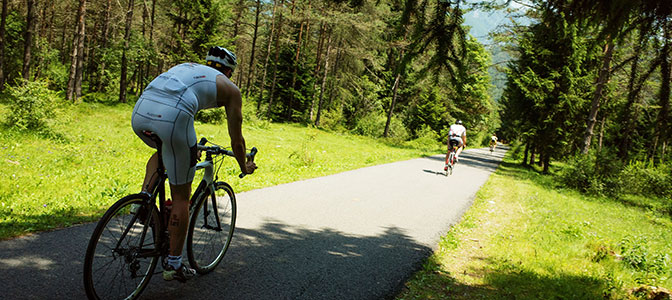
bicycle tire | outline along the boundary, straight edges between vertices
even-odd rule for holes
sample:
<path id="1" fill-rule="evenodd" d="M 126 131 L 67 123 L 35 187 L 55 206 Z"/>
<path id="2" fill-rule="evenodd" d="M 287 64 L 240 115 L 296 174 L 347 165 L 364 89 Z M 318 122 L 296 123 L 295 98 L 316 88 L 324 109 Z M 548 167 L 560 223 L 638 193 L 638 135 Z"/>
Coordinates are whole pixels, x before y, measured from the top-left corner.
<path id="1" fill-rule="evenodd" d="M 159 255 L 140 257 L 140 252 L 148 254 L 154 251 L 158 253 L 156 248 L 160 243 L 161 228 L 158 210 L 153 205 L 149 208 L 141 207 L 138 216 L 130 211 L 133 204 L 142 204 L 147 197 L 140 194 L 133 194 L 119 200 L 109 208 L 99 221 L 89 241 L 84 262 L 84 285 L 88 299 L 135 299 L 140 295 L 150 281 L 159 260 Z M 143 248 L 137 247 L 143 239 Z M 137 217 L 146 212 L 143 217 Z"/>
<path id="2" fill-rule="evenodd" d="M 215 190 L 201 197 L 194 209 L 188 230 L 187 243 L 187 253 L 190 265 L 193 268 L 200 274 L 205 274 L 214 270 L 221 261 L 229 247 L 235 227 L 236 211 L 236 204 L 235 195 L 231 186 L 223 181 L 214 183 Z M 217 206 L 217 210 L 212 209 Z"/>
<path id="3" fill-rule="evenodd" d="M 455 153 L 453 152 L 451 152 L 449 156 L 449 162 L 447 174 L 446 176 L 451 175 L 452 175 L 454 166 L 454 159 Z"/>

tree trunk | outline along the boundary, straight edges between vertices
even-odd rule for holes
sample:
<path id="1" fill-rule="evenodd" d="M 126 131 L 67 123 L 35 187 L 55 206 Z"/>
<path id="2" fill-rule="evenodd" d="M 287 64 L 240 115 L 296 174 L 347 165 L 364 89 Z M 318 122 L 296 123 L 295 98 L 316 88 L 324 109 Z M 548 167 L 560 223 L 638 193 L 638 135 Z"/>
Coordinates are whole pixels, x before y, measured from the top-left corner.
<path id="1" fill-rule="evenodd" d="M 671 69 L 670 54 L 672 39 L 672 22 L 667 21 L 664 26 L 664 42 L 662 50 L 661 48 L 660 59 L 661 83 L 659 95 L 660 109 L 657 117 L 656 128 L 654 134 L 653 145 L 650 151 L 649 158 L 655 161 L 658 144 L 662 142 L 663 143 L 667 141 L 668 126 L 670 102 L 670 93 Z"/>
<path id="2" fill-rule="evenodd" d="M 598 152 L 601 152 L 602 147 L 603 143 L 604 132 L 605 128 L 605 123 L 607 115 L 605 114 L 604 114 L 600 123 L 600 131 L 598 141 Z"/>
<path id="3" fill-rule="evenodd" d="M 26 24 L 26 29 L 24 32 L 24 46 L 23 65 L 22 74 L 24 80 L 28 81 L 30 77 L 31 57 L 31 50 L 32 48 L 35 23 L 35 5 L 34 0 L 27 0 L 26 3 L 27 7 Z"/>
<path id="4" fill-rule="evenodd" d="M 5 56 L 4 52 L 5 46 L 5 33 L 7 13 L 8 0 L 2 0 L 2 6 L 0 18 L 0 91 L 4 90 L 5 80 L 5 71 L 4 73 L 5 66 L 4 62 L 5 60 Z"/>
<path id="5" fill-rule="evenodd" d="M 61 33 L 61 37 L 59 49 L 63 49 L 61 52 L 61 63 L 65 65 L 67 62 L 68 58 L 72 59 L 72 57 L 71 52 L 68 56 L 67 54 L 72 50 L 70 49 L 66 49 L 67 44 L 66 39 L 66 33 L 69 29 L 67 28 L 70 24 L 68 21 L 69 14 L 63 17 L 63 25 Z M 66 9 L 70 9 L 69 4 L 68 6 L 67 4 Z M 75 25 L 75 29 L 76 31 L 76 27 Z"/>
<path id="6" fill-rule="evenodd" d="M 525 145 L 525 148 L 523 161 L 523 165 L 527 165 L 528 156 L 530 148 L 530 141 L 528 140 Z"/>
<path id="7" fill-rule="evenodd" d="M 52 17 L 53 15 L 53 1 L 49 1 L 43 5 L 41 13 L 41 18 L 38 19 L 39 29 L 39 33 L 36 35 L 43 38 L 47 36 L 47 30 L 50 26 L 47 16 L 49 11 L 52 11 Z M 42 66 L 44 59 L 44 55 L 39 55 L 35 64 L 35 70 L 33 80 L 37 80 L 41 75 Z M 44 43 L 38 42 L 36 45 L 39 53 L 42 48 L 44 47 Z M 49 3 L 51 3 L 51 9 L 48 9 Z"/>
<path id="8" fill-rule="evenodd" d="M 264 93 L 269 61 L 270 59 L 271 47 L 273 43 L 273 39 L 275 31 L 275 18 L 277 6 L 278 4 L 276 0 L 274 2 L 273 10 L 271 18 L 272 19 L 271 24 L 271 29 L 269 35 L 269 37 L 263 70 L 262 80 L 261 80 L 259 93 L 257 107 L 257 114 L 261 116 L 261 104 L 263 97 L 263 93 Z"/>
<path id="9" fill-rule="evenodd" d="M 244 7 L 244 0 L 239 0 L 237 4 L 235 9 L 236 11 L 236 15 L 233 26 L 233 34 L 232 38 L 235 40 L 239 33 L 240 20 L 242 17 L 243 13 L 246 9 L 246 7 Z"/>
<path id="10" fill-rule="evenodd" d="M 401 74 L 402 73 L 398 72 L 395 79 L 393 87 L 393 95 L 388 113 L 386 122 L 384 130 L 383 137 L 388 137 L 389 135 L 389 131 L 391 120 L 396 102 L 397 98 L 398 87 L 401 75 Z"/>
<path id="11" fill-rule="evenodd" d="M 132 22 L 133 8 L 133 4 L 134 0 L 129 0 L 126 15 L 126 20 L 124 40 L 124 47 L 122 53 L 121 67 L 120 84 L 120 88 L 119 101 L 122 103 L 126 103 L 127 78 L 128 67 L 128 63 L 126 55 L 129 45 L 130 35 Z"/>
<path id="12" fill-rule="evenodd" d="M 84 17 L 85 11 L 84 7 L 84 12 L 79 25 L 79 35 L 77 47 L 78 47 L 77 53 L 75 81 L 75 96 L 74 101 L 81 97 L 82 93 L 82 84 L 83 74 L 84 66 L 83 68 L 84 56 L 84 52 L 85 30 L 85 21 Z"/>
<path id="13" fill-rule="evenodd" d="M 318 106 L 315 121 L 315 126 L 320 126 L 320 121 L 321 115 L 323 108 L 324 90 L 325 90 L 328 71 L 329 61 L 329 53 L 331 49 L 332 35 L 331 29 L 328 35 L 327 47 L 325 57 L 325 62 L 322 79 L 320 92 Z"/>
<path id="14" fill-rule="evenodd" d="M 541 157 L 542 155 L 542 160 L 541 158 L 540 161 L 541 164 L 543 158 L 543 173 L 549 173 L 550 163 L 550 156 L 548 153 L 548 148 L 546 151 L 542 152 Z"/>
<path id="15" fill-rule="evenodd" d="M 255 21 L 254 25 L 254 29 L 250 59 L 248 70 L 246 89 L 245 94 L 246 98 L 249 97 L 250 92 L 252 88 L 251 85 L 251 81 L 252 75 L 254 71 L 254 62 L 256 46 L 257 37 L 258 35 L 259 17 L 261 9 L 261 0 L 257 0 L 256 3 Z"/>
<path id="16" fill-rule="evenodd" d="M 321 64 L 321 54 L 324 42 L 325 36 L 325 29 L 324 31 L 325 25 L 323 20 L 320 26 L 320 31 L 318 41 L 316 57 L 316 63 L 314 73 L 314 77 L 316 78 L 318 77 Z M 310 109 L 309 117 L 312 122 L 313 119 L 314 111 L 316 100 L 315 96 L 313 96 Z M 314 81 L 313 86 L 313 90 L 316 90 L 317 82 L 318 81 Z"/>
<path id="17" fill-rule="evenodd" d="M 587 154 L 590 148 L 592 137 L 597 115 L 602 97 L 603 92 L 609 80 L 610 74 L 610 64 L 612 59 L 613 49 L 613 38 L 610 36 L 604 48 L 604 55 L 602 59 L 602 66 L 599 72 L 590 112 L 588 117 L 586 130 L 584 135 L 582 151 L 583 154 Z"/>
<path id="18" fill-rule="evenodd" d="M 291 91 L 295 91 L 296 87 L 296 82 L 298 70 L 300 54 L 304 27 L 304 22 L 302 21 L 300 26 L 298 38 L 297 43 L 297 47 L 294 62 L 292 78 L 292 82 Z M 287 119 L 291 122 L 292 110 L 293 105 L 295 92 L 292 92 L 290 96 L 287 115 Z"/>
<path id="19" fill-rule="evenodd" d="M 107 49 L 111 15 L 111 10 L 112 0 L 107 0 L 105 8 L 105 14 L 102 27 L 101 38 L 101 47 L 103 53 Z M 97 84 L 96 90 L 101 91 L 104 87 L 104 77 L 106 66 L 106 60 L 101 52 L 100 59 L 100 69 L 98 73 Z"/>
<path id="20" fill-rule="evenodd" d="M 279 57 L 280 49 L 279 40 L 280 42 L 280 37 L 282 33 L 283 21 L 283 15 L 280 11 L 278 22 L 278 29 L 276 34 L 275 43 L 275 53 L 274 57 L 275 57 L 273 65 L 273 78 L 270 91 L 269 98 L 269 104 L 267 110 L 266 118 L 270 120 L 274 96 L 275 88 L 277 80 L 277 69 Z M 283 4 L 281 0 L 281 5 Z"/>
<path id="21" fill-rule="evenodd" d="M 83 49 L 84 35 L 84 25 L 86 4 L 86 0 L 79 0 L 79 7 L 76 20 L 77 20 L 76 27 L 76 33 L 73 39 L 73 43 L 71 55 L 71 62 L 70 69 L 69 78 L 67 86 L 66 99 L 72 101 L 76 101 L 76 93 L 77 87 L 76 87 L 78 76 L 78 70 L 80 54 L 80 42 Z"/>
<path id="22" fill-rule="evenodd" d="M 628 84 L 628 90 L 627 101 L 621 116 L 621 120 L 620 124 L 624 125 L 623 130 L 620 131 L 619 138 L 619 156 L 622 160 L 626 159 L 630 143 L 630 134 L 634 125 L 634 116 L 637 109 L 634 105 L 636 99 L 638 95 L 638 91 L 635 91 L 635 85 L 638 73 L 640 55 L 643 48 L 643 44 L 646 39 L 644 39 L 645 33 L 640 30 L 639 35 L 639 42 L 635 50 L 634 57 L 632 62 Z"/>

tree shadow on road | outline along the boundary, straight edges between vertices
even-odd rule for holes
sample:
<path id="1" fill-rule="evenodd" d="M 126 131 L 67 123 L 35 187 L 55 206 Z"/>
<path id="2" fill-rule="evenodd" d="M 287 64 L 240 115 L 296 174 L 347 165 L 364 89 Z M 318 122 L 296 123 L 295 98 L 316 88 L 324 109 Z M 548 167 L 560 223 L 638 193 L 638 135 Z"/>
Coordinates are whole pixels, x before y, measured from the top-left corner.
<path id="1" fill-rule="evenodd" d="M 160 273 L 154 276 L 148 287 L 142 294 L 143 299 L 371 299 L 390 298 L 397 294 L 411 275 L 420 268 L 422 263 L 433 252 L 430 248 L 418 243 L 396 227 L 381 228 L 381 233 L 369 236 L 353 235 L 329 228 L 311 229 L 296 225 L 287 225 L 275 220 L 269 220 L 259 228 L 236 228 L 231 246 L 220 265 L 210 274 L 200 275 L 185 284 L 162 281 Z M 5 241 L 0 244 L 0 278 L 3 282 L 3 294 L 11 299 L 85 299 L 82 283 L 82 266 L 87 244 L 95 224 L 86 224 L 81 226 Z M 162 271 L 159 265 L 156 271 Z"/>
<path id="2" fill-rule="evenodd" d="M 502 156 L 501 152 L 495 152 L 495 154 L 492 154 L 488 151 L 479 150 L 481 151 L 466 151 L 461 154 L 459 158 L 459 162 L 455 165 L 457 169 L 461 166 L 466 166 L 475 168 L 483 170 L 490 172 L 494 172 L 498 167 L 501 161 Z M 443 164 L 445 163 L 445 156 L 443 155 L 427 156 L 426 158 L 429 159 L 439 161 Z M 429 170 L 425 170 L 426 173 Z"/>
<path id="3" fill-rule="evenodd" d="M 385 228 L 381 234 L 374 236 L 357 236 L 326 228 L 316 230 L 286 225 L 270 219 L 261 229 L 253 229 L 237 228 L 231 250 L 221 267 L 217 269 L 212 279 L 212 283 L 217 282 L 222 289 L 227 291 L 227 298 L 236 299 L 377 299 L 394 297 L 401 288 L 406 280 L 421 267 L 421 262 L 431 254 L 431 249 L 414 241 L 400 229 L 395 227 Z"/>

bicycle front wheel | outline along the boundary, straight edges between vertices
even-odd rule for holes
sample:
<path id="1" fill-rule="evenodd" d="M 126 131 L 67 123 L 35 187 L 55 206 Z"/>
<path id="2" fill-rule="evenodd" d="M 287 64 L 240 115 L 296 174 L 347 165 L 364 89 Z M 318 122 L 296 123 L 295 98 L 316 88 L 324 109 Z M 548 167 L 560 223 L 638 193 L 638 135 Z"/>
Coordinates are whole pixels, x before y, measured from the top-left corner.
<path id="1" fill-rule="evenodd" d="M 110 207 L 98 223 L 89 242 L 85 257 L 84 268 L 84 283 L 87 296 L 91 299 L 133 299 L 137 298 L 149 282 L 156 266 L 159 256 L 157 249 L 159 242 L 160 231 L 158 211 L 153 205 L 150 209 L 142 206 L 133 209 L 133 204 L 140 205 L 145 201 L 145 196 L 135 194 L 124 197 Z"/>
<path id="2" fill-rule="evenodd" d="M 200 274 L 204 274 L 212 271 L 220 262 L 224 256 L 230 244 L 235 227 L 236 211 L 236 204 L 234 192 L 230 185 L 224 182 L 216 182 L 214 188 L 214 192 L 207 193 L 199 200 L 194 209 L 189 227 L 187 242 L 187 252 L 190 265 Z"/>

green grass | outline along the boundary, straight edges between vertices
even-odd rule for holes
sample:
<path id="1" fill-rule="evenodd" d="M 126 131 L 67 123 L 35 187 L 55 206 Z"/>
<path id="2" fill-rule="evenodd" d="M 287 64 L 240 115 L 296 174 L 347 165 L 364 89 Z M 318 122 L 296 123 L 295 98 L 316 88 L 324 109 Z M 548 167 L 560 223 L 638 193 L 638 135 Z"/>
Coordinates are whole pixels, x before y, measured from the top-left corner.
<path id="1" fill-rule="evenodd" d="M 631 196 L 624 201 L 586 196 L 573 191 L 558 188 L 552 175 L 541 175 L 537 171 L 522 167 L 508 158 L 478 193 L 473 206 L 463 217 L 440 241 L 438 250 L 425 262 L 424 267 L 409 280 L 397 299 L 646 299 L 654 294 L 654 287 L 672 290 L 672 217 L 655 209 L 660 200 Z"/>
<path id="2" fill-rule="evenodd" d="M 16 130 L 6 125 L 0 126 L 0 240 L 32 232 L 58 228 L 78 223 L 97 220 L 112 203 L 122 196 L 139 191 L 146 161 L 154 151 L 133 134 L 130 125 L 131 105 L 109 105 L 83 103 L 65 108 L 70 111 L 60 114 L 48 135 Z M 391 146 L 379 140 L 344 134 L 337 134 L 303 126 L 260 122 L 244 123 L 244 133 L 248 147 L 256 146 L 260 151 L 256 159 L 259 169 L 251 176 L 239 180 L 237 176 L 240 172 L 234 159 L 226 160 L 219 174 L 221 179 L 228 181 L 239 192 L 336 173 L 357 168 L 418 157 L 426 153 L 421 150 Z M 203 136 L 224 146 L 230 145 L 226 125 L 196 124 L 198 138 Z M 0 104 L 0 120 L 4 120 L 8 112 L 7 107 Z"/>

